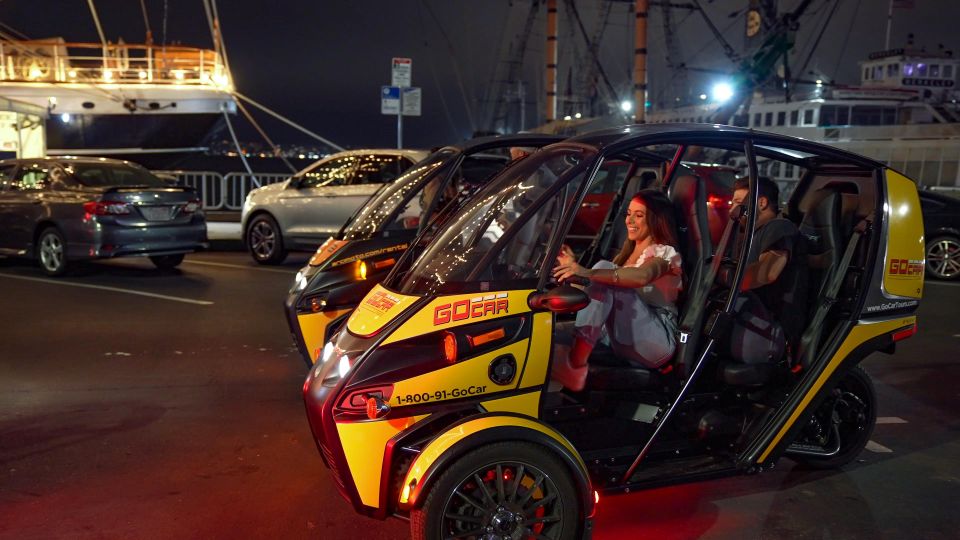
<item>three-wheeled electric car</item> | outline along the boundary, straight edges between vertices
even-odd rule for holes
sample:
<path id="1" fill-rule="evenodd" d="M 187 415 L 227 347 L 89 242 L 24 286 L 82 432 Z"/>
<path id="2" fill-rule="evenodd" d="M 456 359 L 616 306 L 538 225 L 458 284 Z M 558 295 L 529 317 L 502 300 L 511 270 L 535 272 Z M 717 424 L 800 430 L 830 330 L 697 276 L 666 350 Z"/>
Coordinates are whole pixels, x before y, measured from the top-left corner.
<path id="1" fill-rule="evenodd" d="M 328 239 L 297 275 L 285 301 L 288 324 L 295 343 L 308 366 L 315 364 L 323 346 L 367 293 L 384 278 L 415 237 L 432 223 L 430 231 L 435 230 L 439 222 L 455 212 L 457 207 L 511 162 L 510 148 L 532 150 L 563 140 L 560 136 L 537 134 L 483 137 L 439 149 L 375 195 L 350 218 L 336 235 Z"/>
<path id="2" fill-rule="evenodd" d="M 798 139 L 717 125 L 659 124 L 596 132 L 549 146 L 496 177 L 430 240 L 411 246 L 386 279 L 365 297 L 310 371 L 303 388 L 308 418 L 321 455 L 342 495 L 366 516 L 408 516 L 414 538 L 580 538 L 589 536 L 598 495 L 769 468 L 784 454 L 813 467 L 837 467 L 853 461 L 871 437 L 878 407 L 872 383 L 858 362 L 875 351 L 893 352 L 897 341 L 914 334 L 924 272 L 923 230 L 916 186 L 901 174 L 867 158 Z M 685 286 L 680 306 L 676 354 L 659 369 L 639 368 L 600 346 L 593 353 L 584 391 L 552 391 L 549 383 L 554 343 L 565 338 L 571 314 L 589 303 L 583 290 L 551 281 L 551 270 L 581 203 L 607 160 L 648 163 L 659 155 L 665 165 L 660 183 L 678 214 Z M 784 210 L 806 239 L 807 289 L 792 292 L 809 298 L 798 346 L 761 359 L 746 359 L 728 338 L 739 325 L 737 305 L 752 243 L 759 199 L 757 168 L 770 160 L 802 170 Z M 710 236 L 705 181 L 681 163 L 693 153 L 699 162 L 745 163 L 750 193 L 715 243 Z M 589 266 L 604 250 L 584 249 L 579 262 Z M 622 218 L 610 216 L 609 223 L 622 228 Z"/>

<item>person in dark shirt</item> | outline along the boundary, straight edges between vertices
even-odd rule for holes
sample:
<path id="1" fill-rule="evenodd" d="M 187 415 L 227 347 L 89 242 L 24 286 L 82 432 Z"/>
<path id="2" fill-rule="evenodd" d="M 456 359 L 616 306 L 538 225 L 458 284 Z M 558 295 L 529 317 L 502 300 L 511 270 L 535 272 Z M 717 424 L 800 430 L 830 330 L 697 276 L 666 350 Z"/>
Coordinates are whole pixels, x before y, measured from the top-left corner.
<path id="1" fill-rule="evenodd" d="M 776 183 L 767 177 L 759 177 L 757 214 L 753 242 L 747 258 L 748 265 L 745 270 L 741 288 L 749 302 L 756 298 L 764 309 L 754 310 L 754 314 L 767 312 L 766 317 L 773 317 L 769 322 L 781 328 L 787 345 L 795 347 L 802 333 L 806 310 L 806 275 L 802 268 L 803 256 L 802 242 L 797 227 L 790 221 L 779 216 L 779 189 Z M 749 195 L 749 184 L 746 178 L 735 180 L 732 201 L 734 208 L 743 203 Z M 768 334 L 775 337 L 778 333 L 774 327 Z M 742 241 L 745 235 L 740 234 L 738 239 Z"/>

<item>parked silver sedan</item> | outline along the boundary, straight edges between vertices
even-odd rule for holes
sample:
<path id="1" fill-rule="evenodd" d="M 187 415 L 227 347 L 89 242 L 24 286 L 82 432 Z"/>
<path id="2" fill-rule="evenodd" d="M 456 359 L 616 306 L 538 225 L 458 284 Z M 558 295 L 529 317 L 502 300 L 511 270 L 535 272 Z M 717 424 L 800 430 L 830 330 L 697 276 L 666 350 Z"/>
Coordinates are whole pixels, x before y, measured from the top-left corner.
<path id="1" fill-rule="evenodd" d="M 170 185 L 140 166 L 128 162 L 101 158 L 63 158 L 10 160 L 0 161 L 0 255 L 34 257 L 47 274 L 56 276 L 66 273 L 72 260 L 147 255 L 159 269 L 170 269 L 182 263 L 184 254 L 207 247 L 206 222 L 193 188 Z"/>
<path id="2" fill-rule="evenodd" d="M 284 182 L 263 187 L 251 191 L 244 202 L 241 221 L 244 241 L 254 260 L 262 264 L 278 264 L 284 260 L 289 250 L 314 250 L 327 238 L 337 233 L 345 222 L 382 186 L 393 181 L 412 165 L 427 156 L 428 152 L 418 150 L 372 149 L 340 152 L 318 161 Z"/>

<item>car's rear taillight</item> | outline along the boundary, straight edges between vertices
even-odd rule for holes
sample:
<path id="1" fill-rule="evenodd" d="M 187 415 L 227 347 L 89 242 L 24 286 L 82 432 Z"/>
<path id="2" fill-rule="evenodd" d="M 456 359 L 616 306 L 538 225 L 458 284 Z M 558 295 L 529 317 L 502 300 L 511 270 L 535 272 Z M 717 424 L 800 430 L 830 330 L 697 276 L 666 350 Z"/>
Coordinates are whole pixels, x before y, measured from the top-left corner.
<path id="1" fill-rule="evenodd" d="M 200 200 L 191 200 L 183 206 L 182 211 L 184 213 L 193 213 L 200 209 L 201 205 Z"/>
<path id="2" fill-rule="evenodd" d="M 131 207 L 129 203 L 118 201 L 90 201 L 83 204 L 84 211 L 88 215 L 96 215 L 100 216 L 107 215 L 125 215 L 131 213 Z"/>

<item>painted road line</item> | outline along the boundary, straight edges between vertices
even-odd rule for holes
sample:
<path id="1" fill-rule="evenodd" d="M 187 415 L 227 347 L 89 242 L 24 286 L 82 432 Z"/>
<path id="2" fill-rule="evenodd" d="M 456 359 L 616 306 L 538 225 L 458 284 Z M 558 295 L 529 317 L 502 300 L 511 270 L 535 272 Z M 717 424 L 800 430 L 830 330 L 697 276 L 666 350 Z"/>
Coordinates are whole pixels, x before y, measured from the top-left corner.
<path id="1" fill-rule="evenodd" d="M 909 422 L 899 417 L 877 417 L 876 424 L 905 424 Z"/>
<path id="2" fill-rule="evenodd" d="M 192 260 L 184 260 L 183 263 L 220 267 L 250 270 L 265 271 L 269 272 L 282 273 L 289 275 L 293 275 L 296 273 L 290 270 L 271 268 L 263 268 L 259 267 L 235 264 Z"/>
<path id="3" fill-rule="evenodd" d="M 86 284 L 60 280 L 13 275 L 0 272 L 1 277 L 59 285 L 95 289 L 141 296 L 198 305 L 214 305 L 212 301 L 199 300 L 158 294 L 141 291 L 105 286 Z"/>
<path id="4" fill-rule="evenodd" d="M 872 440 L 870 440 L 865 447 L 866 450 L 876 453 L 893 453 L 893 450 L 878 443 Z"/>

